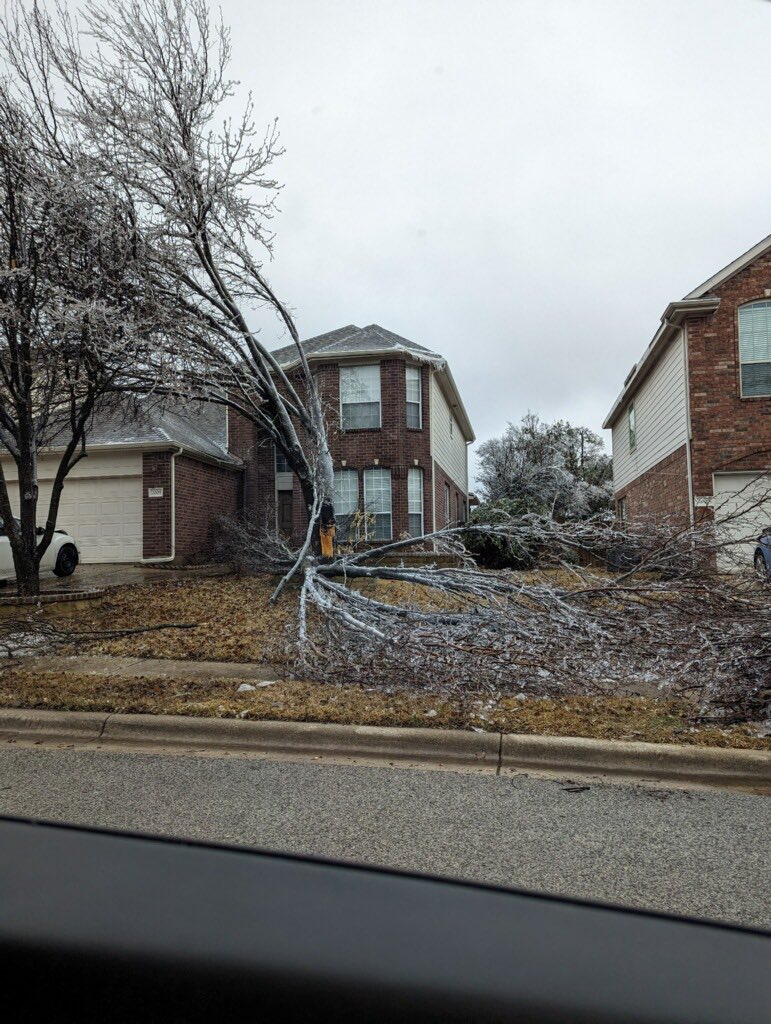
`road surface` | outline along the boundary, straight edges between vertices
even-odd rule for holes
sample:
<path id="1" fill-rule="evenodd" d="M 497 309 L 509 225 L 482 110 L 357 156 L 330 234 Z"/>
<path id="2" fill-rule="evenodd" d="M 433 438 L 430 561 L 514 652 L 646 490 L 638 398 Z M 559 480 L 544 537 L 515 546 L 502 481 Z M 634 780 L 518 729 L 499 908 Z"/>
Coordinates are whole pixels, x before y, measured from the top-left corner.
<path id="1" fill-rule="evenodd" d="M 156 754 L 3 742 L 0 746 L 0 813 L 211 840 L 431 872 L 517 887 L 771 928 L 769 849 L 771 801 L 764 797 L 728 792 L 591 781 L 588 789 L 563 779 L 324 763 L 253 758 Z"/>

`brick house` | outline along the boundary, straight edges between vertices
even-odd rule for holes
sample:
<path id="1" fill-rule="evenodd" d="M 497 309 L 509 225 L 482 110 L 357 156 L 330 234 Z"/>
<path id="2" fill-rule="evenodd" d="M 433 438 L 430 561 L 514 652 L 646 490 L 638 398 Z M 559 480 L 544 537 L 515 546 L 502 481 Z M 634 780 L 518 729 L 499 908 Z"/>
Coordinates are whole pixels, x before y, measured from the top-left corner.
<path id="1" fill-rule="evenodd" d="M 686 524 L 719 512 L 721 516 L 739 508 L 759 486 L 766 486 L 771 468 L 771 239 L 770 235 L 684 297 L 666 306 L 661 324 L 639 361 L 633 366 L 603 426 L 612 430 L 615 501 L 621 519 L 667 516 Z M 758 522 L 771 523 L 770 506 L 753 512 L 753 521 L 735 526 L 745 536 L 753 532 Z"/>
<path id="2" fill-rule="evenodd" d="M 212 553 L 217 518 L 251 512 L 299 541 L 306 535 L 305 511 L 296 480 L 273 447 L 248 420 L 221 406 L 204 403 L 146 411 L 140 416 L 97 415 L 87 437 L 87 457 L 77 463 L 64 485 L 57 524 L 76 538 L 83 562 L 184 562 L 204 559 Z M 475 438 L 448 366 L 439 355 L 374 325 L 366 328 L 346 327 L 303 343 L 326 405 L 336 474 L 336 499 L 341 537 L 353 527 L 355 510 L 367 510 L 361 527 L 371 541 L 424 531 L 466 518 L 468 494 L 467 444 Z M 42 454 L 38 464 L 41 510 L 47 508 L 58 461 L 54 454 Z M 14 504 L 19 502 L 14 463 L 7 457 L 1 460 Z M 293 345 L 274 353 L 290 372 L 297 353 Z"/>
<path id="3" fill-rule="evenodd" d="M 466 519 L 468 510 L 468 446 L 475 437 L 448 365 L 440 355 L 376 325 L 360 328 L 350 325 L 302 342 L 304 351 L 316 379 L 325 408 L 335 472 L 335 504 L 339 539 L 346 540 L 357 526 L 360 539 L 375 541 L 414 535 Z M 270 523 L 274 518 L 280 530 L 298 543 L 305 535 L 307 520 L 299 484 L 282 458 L 252 424 L 231 415 L 231 452 L 239 455 L 245 464 L 245 507 Z M 299 362 L 293 345 L 274 351 L 274 356 L 289 375 Z"/>

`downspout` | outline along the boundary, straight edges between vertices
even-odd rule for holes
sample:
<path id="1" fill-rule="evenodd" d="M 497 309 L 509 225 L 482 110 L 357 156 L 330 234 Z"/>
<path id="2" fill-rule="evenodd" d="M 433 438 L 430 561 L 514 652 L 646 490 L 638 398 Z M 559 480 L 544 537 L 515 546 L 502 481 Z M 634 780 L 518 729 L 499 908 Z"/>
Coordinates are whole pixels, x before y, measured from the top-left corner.
<path id="1" fill-rule="evenodd" d="M 171 532 L 171 553 L 166 556 L 158 556 L 142 560 L 147 564 L 154 564 L 173 561 L 176 556 L 176 473 L 175 469 L 177 456 L 183 454 L 184 450 L 181 446 L 175 451 L 171 453 L 170 490 L 171 512 L 170 518 Z"/>
<path id="2" fill-rule="evenodd" d="M 693 528 L 695 521 L 695 516 L 691 446 L 692 435 L 690 401 L 690 389 L 689 370 L 687 321 L 685 321 L 682 328 L 683 350 L 685 383 L 686 399 L 686 447 L 687 477 L 690 524 Z"/>

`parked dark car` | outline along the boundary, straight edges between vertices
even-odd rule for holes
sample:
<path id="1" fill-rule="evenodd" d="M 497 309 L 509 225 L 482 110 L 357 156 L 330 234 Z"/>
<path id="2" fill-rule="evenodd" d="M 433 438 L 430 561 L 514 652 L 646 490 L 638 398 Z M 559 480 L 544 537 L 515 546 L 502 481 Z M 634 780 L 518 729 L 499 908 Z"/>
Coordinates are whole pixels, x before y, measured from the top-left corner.
<path id="1" fill-rule="evenodd" d="M 771 526 L 768 526 L 758 538 L 758 544 L 755 550 L 754 557 L 754 567 L 759 576 L 771 576 Z"/>

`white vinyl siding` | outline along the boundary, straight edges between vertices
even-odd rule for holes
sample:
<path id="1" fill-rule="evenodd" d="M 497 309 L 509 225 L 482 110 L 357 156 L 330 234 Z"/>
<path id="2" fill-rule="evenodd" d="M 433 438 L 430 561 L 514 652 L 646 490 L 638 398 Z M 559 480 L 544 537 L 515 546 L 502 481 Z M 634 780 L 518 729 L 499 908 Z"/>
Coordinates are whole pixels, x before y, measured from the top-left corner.
<path id="1" fill-rule="evenodd" d="M 617 493 L 635 479 L 684 445 L 687 439 L 687 402 L 683 335 L 682 330 L 671 342 L 652 371 L 633 397 L 636 444 L 631 449 L 628 410 L 628 405 L 617 419 L 612 434 L 614 477 L 614 488 Z"/>
<path id="2" fill-rule="evenodd" d="M 334 497 L 336 528 L 336 538 L 341 541 L 353 539 L 349 536 L 351 519 L 359 507 L 359 486 L 357 470 L 337 470 L 334 474 Z"/>
<path id="3" fill-rule="evenodd" d="M 379 363 L 359 366 L 342 366 L 339 371 L 340 379 L 341 427 L 344 431 L 381 427 L 381 384 Z"/>
<path id="4" fill-rule="evenodd" d="M 406 422 L 408 427 L 421 429 L 422 423 L 421 367 L 406 366 Z"/>
<path id="5" fill-rule="evenodd" d="M 465 495 L 468 491 L 467 447 L 463 434 L 437 381 L 435 375 L 432 375 L 431 388 L 431 444 L 433 457 L 445 473 Z"/>
<path id="6" fill-rule="evenodd" d="M 741 369 L 741 397 L 771 396 L 771 301 L 760 301 L 741 306 L 738 311 L 739 342 Z"/>
<path id="7" fill-rule="evenodd" d="M 366 532 L 366 540 L 390 540 L 392 535 L 392 516 L 391 473 L 390 469 L 378 469 L 364 470 L 364 507 L 367 521 Z"/>
<path id="8" fill-rule="evenodd" d="M 423 472 L 421 468 L 411 467 L 408 471 L 408 531 L 410 536 L 419 537 L 424 533 L 423 518 Z"/>

